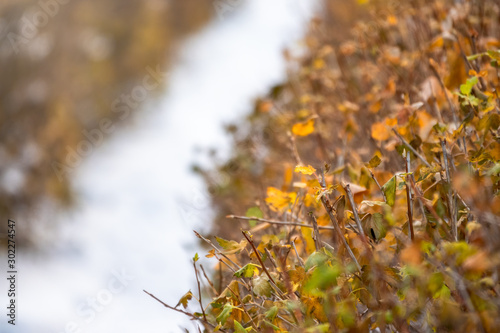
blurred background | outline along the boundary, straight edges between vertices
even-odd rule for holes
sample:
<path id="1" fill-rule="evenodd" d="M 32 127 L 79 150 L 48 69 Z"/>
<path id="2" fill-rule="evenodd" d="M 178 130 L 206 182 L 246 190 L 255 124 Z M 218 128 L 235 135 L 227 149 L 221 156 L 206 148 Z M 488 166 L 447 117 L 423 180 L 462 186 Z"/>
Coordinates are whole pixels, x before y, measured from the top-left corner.
<path id="1" fill-rule="evenodd" d="M 195 284 L 190 258 L 201 249 L 191 229 L 208 232 L 214 217 L 205 182 L 191 170 L 194 164 L 209 170 L 213 160 L 226 158 L 231 148 L 226 134 L 231 124 L 252 110 L 255 100 L 286 79 L 287 63 L 283 54 L 286 49 L 289 57 L 305 52 L 304 36 L 314 14 L 322 10 L 319 1 L 305 0 L 181 0 L 104 0 L 5 0 L 0 3 L 0 203 L 2 250 L 0 256 L 2 272 L 7 272 L 7 218 L 16 221 L 16 239 L 18 279 L 17 318 L 16 326 L 7 325 L 5 318 L 0 322 L 0 332 L 180 332 L 182 327 L 193 329 L 188 319 L 165 308 L 142 292 L 144 288 L 172 306 Z M 7 304 L 6 279 L 2 278 L 1 304 Z M 201 260 L 209 271 L 212 264 Z"/>

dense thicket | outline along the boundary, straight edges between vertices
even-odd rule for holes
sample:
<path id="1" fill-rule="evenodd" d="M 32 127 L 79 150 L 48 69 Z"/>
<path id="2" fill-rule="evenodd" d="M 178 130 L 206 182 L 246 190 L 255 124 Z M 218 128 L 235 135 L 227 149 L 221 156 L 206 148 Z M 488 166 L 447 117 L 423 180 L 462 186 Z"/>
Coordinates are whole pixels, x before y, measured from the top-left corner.
<path id="1" fill-rule="evenodd" d="M 214 171 L 202 170 L 213 195 L 213 202 L 219 213 L 214 230 L 221 238 L 200 237 L 212 247 L 208 256 L 219 262 L 219 269 L 204 296 L 205 309 L 192 314 L 208 331 L 261 332 L 273 331 L 316 332 L 497 332 L 500 328 L 499 306 L 500 228 L 500 112 L 499 108 L 500 6 L 497 1 L 363 1 L 356 10 L 337 12 L 336 1 L 326 1 L 323 21 L 314 21 L 306 41 L 310 51 L 300 62 L 300 67 L 291 71 L 288 82 L 273 89 L 269 95 L 256 103 L 255 109 L 243 123 L 228 128 L 234 137 L 233 157 Z M 348 33 L 335 31 L 333 17 L 361 13 Z M 190 291 L 180 301 L 184 308 L 194 295 Z"/>

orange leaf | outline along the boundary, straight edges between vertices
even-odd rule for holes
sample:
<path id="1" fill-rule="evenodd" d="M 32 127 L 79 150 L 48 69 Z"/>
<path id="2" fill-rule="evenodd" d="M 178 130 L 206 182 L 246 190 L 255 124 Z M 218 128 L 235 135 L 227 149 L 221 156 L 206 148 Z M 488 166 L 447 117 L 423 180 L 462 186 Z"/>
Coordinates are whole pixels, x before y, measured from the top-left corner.
<path id="1" fill-rule="evenodd" d="M 386 125 L 382 122 L 378 122 L 371 125 L 371 135 L 375 140 L 384 141 L 390 138 L 390 132 Z"/>
<path id="2" fill-rule="evenodd" d="M 271 209 L 275 211 L 279 211 L 287 208 L 295 202 L 296 197 L 296 193 L 292 192 L 288 193 L 289 192 L 283 192 L 276 188 L 272 187 L 268 187 L 267 192 L 267 196 L 266 201 L 270 206 Z"/>
<path id="3" fill-rule="evenodd" d="M 306 136 L 314 132 L 314 119 L 310 119 L 305 122 L 297 123 L 293 125 L 292 130 L 293 134 L 300 136 Z"/>

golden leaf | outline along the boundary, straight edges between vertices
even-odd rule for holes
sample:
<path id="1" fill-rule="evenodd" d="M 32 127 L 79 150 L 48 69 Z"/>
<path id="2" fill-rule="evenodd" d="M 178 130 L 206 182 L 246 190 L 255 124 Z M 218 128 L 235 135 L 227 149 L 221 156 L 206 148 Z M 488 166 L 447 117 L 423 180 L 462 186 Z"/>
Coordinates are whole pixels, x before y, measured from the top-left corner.
<path id="1" fill-rule="evenodd" d="M 371 125 L 371 135 L 375 140 L 384 141 L 390 138 L 390 132 L 386 125 L 382 122 L 378 122 Z"/>
<path id="2" fill-rule="evenodd" d="M 293 124 L 292 130 L 293 134 L 300 136 L 306 136 L 314 132 L 314 119 L 311 119 L 304 122 Z"/>
<path id="3" fill-rule="evenodd" d="M 312 175 L 314 172 L 315 174 L 316 169 L 311 166 L 312 165 L 305 166 L 297 165 L 294 171 L 300 173 L 307 175 Z"/>
<path id="4" fill-rule="evenodd" d="M 268 187 L 267 192 L 267 196 L 266 201 L 270 206 L 271 209 L 275 211 L 279 211 L 287 208 L 295 202 L 296 197 L 296 193 L 292 192 L 288 193 L 289 192 L 283 192 L 276 188 L 272 187 Z"/>

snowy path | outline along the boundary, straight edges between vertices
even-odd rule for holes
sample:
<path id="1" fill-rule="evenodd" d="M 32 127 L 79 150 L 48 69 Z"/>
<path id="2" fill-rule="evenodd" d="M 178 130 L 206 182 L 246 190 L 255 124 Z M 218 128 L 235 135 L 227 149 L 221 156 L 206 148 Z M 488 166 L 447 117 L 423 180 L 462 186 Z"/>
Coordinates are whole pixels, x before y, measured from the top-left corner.
<path id="1" fill-rule="evenodd" d="M 281 52 L 284 47 L 292 45 L 303 33 L 312 10 L 312 0 L 252 0 L 247 2 L 233 15 L 227 15 L 224 20 L 217 20 L 186 42 L 180 57 L 180 62 L 171 73 L 169 88 L 159 106 L 146 106 L 152 110 L 136 116 L 134 128 L 118 132 L 90 156 L 76 173 L 76 184 L 80 197 L 79 208 L 63 218 L 61 237 L 48 253 L 35 256 L 19 255 L 19 308 L 16 328 L 10 327 L 3 318 L 0 324 L 0 332 L 35 332 L 39 333 L 80 332 L 181 332 L 179 325 L 192 328 L 186 318 L 166 309 L 143 293 L 143 288 L 174 306 L 181 295 L 193 286 L 193 274 L 190 260 L 197 250 L 196 240 L 191 230 L 207 228 L 202 224 L 210 221 L 210 211 L 204 195 L 202 182 L 189 171 L 195 146 L 229 148 L 222 130 L 222 124 L 242 117 L 250 108 L 253 99 L 285 78 L 285 66 Z M 2 266 L 7 260 L 2 253 Z"/>

